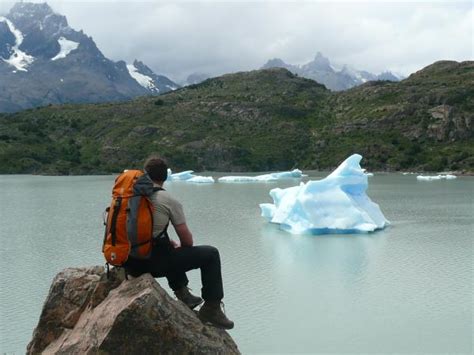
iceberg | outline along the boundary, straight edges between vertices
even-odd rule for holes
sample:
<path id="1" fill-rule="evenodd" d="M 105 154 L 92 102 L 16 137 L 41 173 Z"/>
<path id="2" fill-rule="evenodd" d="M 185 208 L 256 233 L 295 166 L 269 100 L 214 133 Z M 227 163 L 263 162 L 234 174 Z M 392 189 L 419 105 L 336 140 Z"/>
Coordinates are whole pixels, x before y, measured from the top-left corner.
<path id="1" fill-rule="evenodd" d="M 190 179 L 194 177 L 193 170 L 189 170 L 178 173 L 175 173 L 173 174 L 170 169 L 168 172 L 168 179 L 171 181 L 185 181 Z"/>
<path id="2" fill-rule="evenodd" d="M 193 170 L 189 170 L 178 173 L 173 174 L 171 169 L 168 169 L 168 176 L 167 181 L 183 181 L 197 183 L 215 183 L 214 179 L 210 176 L 203 176 L 193 175 L 194 171 Z"/>
<path id="3" fill-rule="evenodd" d="M 199 183 L 213 183 L 215 182 L 213 177 L 209 176 L 193 176 L 193 177 L 187 180 L 186 181 L 186 182 Z"/>
<path id="4" fill-rule="evenodd" d="M 358 154 L 353 154 L 343 162 L 340 166 L 324 179 L 300 184 L 300 185 L 284 189 L 278 188 L 272 189 L 269 193 L 275 203 L 260 203 L 261 215 L 272 223 L 279 224 L 280 228 L 293 234 L 320 234 L 343 233 L 365 233 L 384 228 L 390 224 L 381 211 L 378 205 L 372 201 L 366 194 L 368 183 L 368 176 L 360 166 L 362 156 Z"/>
<path id="5" fill-rule="evenodd" d="M 263 182 L 276 181 L 285 179 L 289 179 L 300 178 L 307 175 L 302 174 L 302 171 L 298 169 L 295 169 L 291 171 L 278 172 L 266 174 L 255 176 L 225 176 L 218 179 L 219 182 L 227 183 L 230 182 L 234 183 L 235 182 L 241 183 L 244 182 Z"/>
<path id="6" fill-rule="evenodd" d="M 440 175 L 430 176 L 417 175 L 417 180 L 422 181 L 429 181 L 445 179 L 448 180 L 456 179 L 457 178 L 455 175 L 447 174 L 438 174 Z"/>

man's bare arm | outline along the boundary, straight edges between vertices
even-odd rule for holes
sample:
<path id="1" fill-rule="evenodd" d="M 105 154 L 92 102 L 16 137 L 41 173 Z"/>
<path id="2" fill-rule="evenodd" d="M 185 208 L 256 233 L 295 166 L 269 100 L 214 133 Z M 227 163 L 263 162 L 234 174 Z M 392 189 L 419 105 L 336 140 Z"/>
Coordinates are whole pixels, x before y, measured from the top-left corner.
<path id="1" fill-rule="evenodd" d="M 179 238 L 181 246 L 184 247 L 189 247 L 193 246 L 193 237 L 186 223 L 184 223 L 174 226 L 176 232 Z"/>

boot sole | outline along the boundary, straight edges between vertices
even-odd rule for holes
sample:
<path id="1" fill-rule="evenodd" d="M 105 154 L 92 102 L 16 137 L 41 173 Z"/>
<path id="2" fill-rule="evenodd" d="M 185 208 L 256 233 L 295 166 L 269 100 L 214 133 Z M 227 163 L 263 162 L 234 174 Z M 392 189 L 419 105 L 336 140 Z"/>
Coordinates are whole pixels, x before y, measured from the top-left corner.
<path id="1" fill-rule="evenodd" d="M 227 327 L 223 325 L 214 323 L 204 318 L 204 319 L 200 316 L 198 312 L 196 312 L 198 317 L 204 325 L 213 326 L 213 327 L 225 330 L 230 330 L 234 328 L 234 325 L 230 326 L 232 327 Z"/>

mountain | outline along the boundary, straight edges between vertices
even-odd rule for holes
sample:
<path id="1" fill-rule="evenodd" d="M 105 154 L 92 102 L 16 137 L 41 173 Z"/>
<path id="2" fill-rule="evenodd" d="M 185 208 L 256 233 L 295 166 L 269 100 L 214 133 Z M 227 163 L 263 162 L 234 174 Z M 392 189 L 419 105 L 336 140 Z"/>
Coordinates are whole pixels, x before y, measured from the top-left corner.
<path id="1" fill-rule="evenodd" d="M 343 92 L 332 92 L 314 81 L 297 76 L 285 69 L 276 68 L 225 75 L 155 97 L 141 97 L 128 102 L 80 105 L 57 105 L 10 114 L 0 115 L 0 173 L 84 174 L 117 172 L 127 168 L 139 167 L 150 153 L 159 153 L 168 159 L 174 170 L 185 169 L 225 171 L 253 171 L 299 169 L 331 169 L 353 153 L 363 154 L 365 168 L 377 170 L 405 170 L 430 171 L 453 170 L 474 172 L 474 85 L 474 61 L 462 62 L 441 61 L 433 64 L 399 82 L 378 81 L 366 83 Z"/>
<path id="2" fill-rule="evenodd" d="M 187 77 L 185 85 L 189 85 L 198 84 L 206 80 L 211 77 L 209 74 L 201 73 L 192 73 Z"/>
<path id="3" fill-rule="evenodd" d="M 303 65 L 293 65 L 285 63 L 282 59 L 276 58 L 269 60 L 261 69 L 265 69 L 277 67 L 286 69 L 297 75 L 314 80 L 324 85 L 329 89 L 335 91 L 345 90 L 362 84 L 368 81 L 378 81 L 383 80 L 394 81 L 398 81 L 402 78 L 388 71 L 382 73 L 378 75 L 373 74 L 366 71 L 361 71 L 345 66 L 339 71 L 332 66 L 328 58 L 324 57 L 319 51 L 312 61 Z"/>
<path id="4" fill-rule="evenodd" d="M 164 76 L 155 74 L 150 68 L 138 61 L 128 65 L 123 61 L 115 62 L 105 57 L 92 39 L 81 31 L 76 31 L 69 26 L 66 17 L 56 13 L 46 4 L 20 2 L 15 4 L 6 16 L 0 16 L 0 112 L 11 112 L 23 109 L 51 104 L 100 102 L 107 101 L 121 101 L 144 95 L 155 95 L 176 89 L 179 86 Z"/>

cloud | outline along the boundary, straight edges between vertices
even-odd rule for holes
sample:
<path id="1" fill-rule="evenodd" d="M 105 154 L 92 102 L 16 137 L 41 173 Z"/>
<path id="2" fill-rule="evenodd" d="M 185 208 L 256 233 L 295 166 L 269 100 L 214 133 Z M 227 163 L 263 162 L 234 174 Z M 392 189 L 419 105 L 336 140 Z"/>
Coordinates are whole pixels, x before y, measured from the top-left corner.
<path id="1" fill-rule="evenodd" d="M 473 4 L 469 1 L 426 1 L 412 2 L 309 1 L 290 2 L 274 1 L 168 1 L 125 2 L 121 1 L 81 1 L 56 0 L 48 2 L 56 11 L 66 15 L 73 29 L 82 29 L 95 40 L 105 55 L 115 60 L 123 59 L 129 62 L 136 58 L 143 61 L 157 72 L 165 74 L 176 80 L 182 80 L 195 71 L 218 75 L 223 73 L 260 68 L 269 58 L 279 57 L 292 64 L 300 64 L 311 60 L 319 50 L 337 65 L 348 64 L 356 68 L 378 73 L 387 69 L 400 72 L 406 75 L 435 61 L 445 59 L 460 60 L 472 60 L 474 56 L 473 31 Z M 0 5 L 0 13 L 7 11 L 11 5 L 2 1 Z"/>

